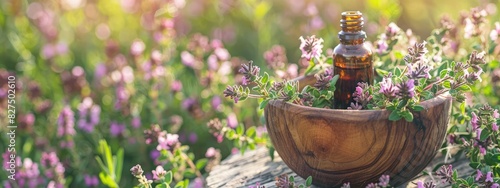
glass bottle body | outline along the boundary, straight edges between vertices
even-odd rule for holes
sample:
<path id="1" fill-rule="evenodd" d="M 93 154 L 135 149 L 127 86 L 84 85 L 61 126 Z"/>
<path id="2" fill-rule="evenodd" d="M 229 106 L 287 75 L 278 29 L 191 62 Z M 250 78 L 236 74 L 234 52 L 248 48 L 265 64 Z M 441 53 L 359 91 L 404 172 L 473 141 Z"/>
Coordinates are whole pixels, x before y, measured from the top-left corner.
<path id="1" fill-rule="evenodd" d="M 335 47 L 333 56 L 334 68 L 334 75 L 339 74 L 339 79 L 336 84 L 336 88 L 334 98 L 334 108 L 339 109 L 345 109 L 350 106 L 351 102 L 353 102 L 353 94 L 357 86 L 358 82 L 366 82 L 371 85 L 373 82 L 374 71 L 372 61 L 372 52 L 368 46 L 364 44 L 364 39 L 357 39 L 360 41 L 343 41 L 342 43 Z"/>

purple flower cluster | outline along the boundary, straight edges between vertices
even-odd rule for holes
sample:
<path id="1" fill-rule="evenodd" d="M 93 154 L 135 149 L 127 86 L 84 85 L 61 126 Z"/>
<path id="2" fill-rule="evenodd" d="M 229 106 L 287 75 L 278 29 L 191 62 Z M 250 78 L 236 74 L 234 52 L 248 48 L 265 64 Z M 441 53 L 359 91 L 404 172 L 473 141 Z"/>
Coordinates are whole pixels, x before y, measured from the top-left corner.
<path id="1" fill-rule="evenodd" d="M 97 176 L 94 176 L 86 174 L 85 176 L 84 174 L 84 181 L 86 186 L 89 187 L 97 187 L 99 184 L 99 180 Z"/>
<path id="2" fill-rule="evenodd" d="M 331 69 L 326 69 L 324 73 L 320 74 L 316 74 L 315 76 L 317 81 L 316 82 L 313 86 L 319 89 L 320 90 L 325 90 L 329 88 L 330 86 L 330 82 L 334 76 L 333 70 Z"/>
<path id="3" fill-rule="evenodd" d="M 485 21 L 485 17 L 486 17 L 488 13 L 484 10 L 479 8 L 473 8 L 470 13 L 463 21 L 465 26 L 464 29 L 464 38 L 467 39 L 472 37 L 479 36 L 482 32 L 481 28 L 480 27 Z"/>
<path id="4" fill-rule="evenodd" d="M 242 85 L 247 85 L 255 81 L 259 75 L 260 73 L 260 67 L 256 66 L 253 65 L 253 61 L 251 61 L 247 64 L 243 64 L 239 71 L 239 73 L 243 74 L 243 78 Z"/>
<path id="5" fill-rule="evenodd" d="M 216 137 L 218 143 L 220 143 L 223 141 L 224 137 L 223 126 L 222 122 L 217 118 L 210 120 L 207 124 L 208 129 L 209 127 L 209 132 L 215 137 Z"/>
<path id="6" fill-rule="evenodd" d="M 172 134 L 168 133 L 165 131 L 164 131 L 159 135 L 158 139 L 158 143 L 157 150 L 161 151 L 162 150 L 173 150 L 179 143 L 179 136 L 176 134 Z"/>
<path id="7" fill-rule="evenodd" d="M 392 99 L 396 97 L 396 95 L 399 91 L 398 87 L 395 86 L 392 81 L 392 74 L 387 75 L 389 76 L 385 76 L 380 84 L 380 88 L 379 93 L 385 94 L 383 95 L 389 99 Z"/>
<path id="8" fill-rule="evenodd" d="M 389 44 L 391 44 L 397 39 L 400 34 L 401 30 L 395 23 L 391 22 L 386 28 L 384 33 L 379 36 L 379 41 L 378 39 L 375 43 L 375 51 L 380 55 L 386 54 L 389 48 Z"/>
<path id="9" fill-rule="evenodd" d="M 127 127 L 123 124 L 118 123 L 114 121 L 112 123 L 111 121 L 110 128 L 110 133 L 112 137 L 116 137 L 122 135 L 126 128 Z"/>
<path id="10" fill-rule="evenodd" d="M 309 61 L 313 59 L 314 58 L 318 58 L 321 56 L 322 52 L 323 44 L 324 40 L 321 38 L 316 38 L 315 34 L 311 36 L 309 36 L 304 39 L 302 36 L 299 38 L 301 42 L 299 49 L 300 49 L 302 53 L 301 57 L 306 59 Z"/>
<path id="11" fill-rule="evenodd" d="M 388 175 L 382 175 L 379 179 L 379 181 L 378 185 L 382 187 L 387 187 L 389 186 L 390 176 Z"/>
<path id="12" fill-rule="evenodd" d="M 79 114 L 78 127 L 84 131 L 88 133 L 94 132 L 93 131 L 95 126 L 99 123 L 101 110 L 100 106 L 93 103 L 92 99 L 88 97 L 85 97 L 78 107 Z"/>
<path id="13" fill-rule="evenodd" d="M 348 107 L 348 109 L 355 110 L 359 110 L 366 106 L 372 99 L 373 97 L 371 94 L 369 85 L 367 84 L 369 83 L 360 82 L 356 88 L 355 92 L 353 94 L 353 100 L 357 103 L 351 103 L 351 107 Z"/>
<path id="14" fill-rule="evenodd" d="M 399 83 L 396 87 L 397 87 L 398 91 L 396 94 L 398 96 L 402 98 L 413 98 L 415 94 L 415 82 L 413 79 L 407 80 L 409 81 Z"/>
<path id="15" fill-rule="evenodd" d="M 157 181 L 160 180 L 166 175 L 167 171 L 165 171 L 163 167 L 160 165 L 158 165 L 155 170 L 152 171 L 153 176 L 153 180 Z"/>
<path id="16" fill-rule="evenodd" d="M 453 179 L 453 171 L 451 163 L 450 165 L 445 165 L 441 166 L 441 167 L 436 173 L 437 176 L 444 182 L 452 183 L 453 182 L 452 177 Z"/>
<path id="17" fill-rule="evenodd" d="M 269 68 L 274 69 L 279 69 L 284 68 L 286 62 L 287 63 L 288 62 L 285 50 L 286 49 L 282 46 L 278 45 L 274 45 L 271 49 L 265 52 L 263 56 Z"/>
<path id="18" fill-rule="evenodd" d="M 224 91 L 223 92 L 223 93 L 225 97 L 229 97 L 234 100 L 235 103 L 238 103 L 239 99 L 241 96 L 241 94 L 239 92 L 239 88 L 236 86 L 230 86 L 228 85 Z"/>
<path id="19" fill-rule="evenodd" d="M 65 181 L 64 176 L 65 168 L 61 162 L 60 161 L 55 152 L 51 152 L 47 153 L 48 152 L 43 152 L 40 161 L 41 164 L 44 168 L 45 176 L 50 179 L 49 185 L 53 185 L 53 187 L 64 187 Z"/>
<path id="20" fill-rule="evenodd" d="M 424 56 L 428 51 L 426 47 L 425 48 L 426 43 L 425 41 L 421 43 L 415 43 L 415 45 L 409 48 L 408 49 L 408 55 L 406 55 L 404 59 L 407 65 L 407 71 L 406 76 L 410 79 L 431 78 L 431 76 L 429 72 L 432 68 L 428 63 Z"/>
<path id="21" fill-rule="evenodd" d="M 499 38 L 500 34 L 500 22 L 495 22 L 495 28 L 491 30 L 490 35 L 489 35 L 491 40 L 494 41 L 495 41 Z"/>
<path id="22" fill-rule="evenodd" d="M 76 132 L 74 128 L 75 120 L 74 113 L 69 106 L 65 106 L 62 110 L 59 115 L 58 122 L 58 131 L 57 136 L 59 137 L 68 136 L 72 136 L 76 134 Z"/>

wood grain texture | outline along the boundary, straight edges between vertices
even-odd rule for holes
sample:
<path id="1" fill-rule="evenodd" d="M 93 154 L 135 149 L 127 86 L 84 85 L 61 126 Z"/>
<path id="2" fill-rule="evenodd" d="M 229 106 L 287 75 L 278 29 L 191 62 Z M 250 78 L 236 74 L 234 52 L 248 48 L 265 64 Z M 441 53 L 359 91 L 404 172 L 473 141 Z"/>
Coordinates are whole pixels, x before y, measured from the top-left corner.
<path id="1" fill-rule="evenodd" d="M 279 100 L 270 101 L 265 110 L 265 116 L 267 129 L 273 144 L 284 162 L 296 173 L 302 177 L 312 176 L 314 185 L 330 187 L 340 186 L 344 182 L 350 182 L 352 187 L 361 187 L 371 182 L 376 182 L 380 176 L 385 174 L 391 176 L 391 185 L 397 186 L 409 181 L 424 169 L 434 157 L 445 136 L 451 110 L 451 97 L 447 93 L 421 103 L 425 110 L 414 114 L 414 121 L 410 123 L 402 120 L 396 122 L 388 120 L 389 111 L 383 110 L 344 110 L 322 109 L 307 107 L 284 102 Z"/>

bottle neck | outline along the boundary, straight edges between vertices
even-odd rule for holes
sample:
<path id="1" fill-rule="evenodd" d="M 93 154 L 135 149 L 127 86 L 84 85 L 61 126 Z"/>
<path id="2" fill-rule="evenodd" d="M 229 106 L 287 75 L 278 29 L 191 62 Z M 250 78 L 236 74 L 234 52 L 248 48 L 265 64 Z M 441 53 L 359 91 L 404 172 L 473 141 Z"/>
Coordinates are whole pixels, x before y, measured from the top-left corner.
<path id="1" fill-rule="evenodd" d="M 365 38 L 359 38 L 361 39 L 345 40 L 340 39 L 340 43 L 344 45 L 360 45 L 364 43 L 365 42 Z"/>
<path id="2" fill-rule="evenodd" d="M 340 31 L 338 34 L 338 38 L 339 38 L 341 43 L 345 45 L 359 45 L 364 43 L 366 38 L 366 35 L 364 31 L 356 32 L 350 32 Z"/>

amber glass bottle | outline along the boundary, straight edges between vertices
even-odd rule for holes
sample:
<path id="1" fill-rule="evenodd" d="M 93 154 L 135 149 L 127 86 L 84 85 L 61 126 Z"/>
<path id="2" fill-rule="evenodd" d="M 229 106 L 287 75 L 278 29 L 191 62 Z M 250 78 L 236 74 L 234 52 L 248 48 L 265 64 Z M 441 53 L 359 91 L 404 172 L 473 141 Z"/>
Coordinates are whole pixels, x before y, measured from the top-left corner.
<path id="1" fill-rule="evenodd" d="M 339 109 L 345 109 L 350 106 L 350 103 L 353 102 L 352 95 L 356 87 L 358 82 L 368 82 L 370 85 L 373 84 L 373 77 L 374 73 L 372 59 L 372 52 L 369 47 L 365 44 L 366 34 L 362 30 L 364 22 L 363 21 L 362 13 L 358 11 L 348 11 L 342 13 L 342 18 L 340 21 L 341 30 L 338 34 L 338 38 L 340 39 L 340 44 L 335 47 L 333 56 L 334 74 L 339 74 L 339 79 L 336 84 L 336 89 L 334 97 L 334 108 Z"/>

